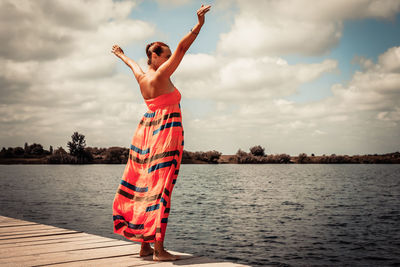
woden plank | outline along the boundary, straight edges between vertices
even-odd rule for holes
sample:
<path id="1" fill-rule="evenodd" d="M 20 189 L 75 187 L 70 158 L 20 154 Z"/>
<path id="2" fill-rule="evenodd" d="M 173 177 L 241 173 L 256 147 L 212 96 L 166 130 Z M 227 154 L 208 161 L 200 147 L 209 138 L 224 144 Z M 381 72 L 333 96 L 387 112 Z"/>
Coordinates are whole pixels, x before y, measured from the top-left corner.
<path id="1" fill-rule="evenodd" d="M 32 242 L 45 242 L 46 240 L 50 241 L 61 240 L 67 240 L 77 238 L 92 238 L 96 237 L 99 238 L 99 237 L 85 233 L 74 233 L 76 234 L 71 234 L 47 236 L 31 237 L 27 238 L 15 239 L 4 240 L 0 240 L 0 246 L 6 245 L 17 244 L 21 243 L 22 244 L 28 244 Z"/>
<path id="2" fill-rule="evenodd" d="M 40 224 L 28 222 L 14 223 L 14 222 L 12 223 L 6 223 L 0 224 L 0 229 L 11 227 L 25 227 L 35 225 L 40 225 Z"/>
<path id="3" fill-rule="evenodd" d="M 125 256 L 129 255 L 138 254 L 140 249 L 135 243 L 131 245 L 108 248 L 84 249 L 77 251 L 57 252 L 53 253 L 43 254 L 28 255 L 26 256 L 22 255 L 17 258 L 10 258 L 0 259 L 0 264 L 23 264 L 27 262 L 31 265 L 38 265 L 51 264 L 69 261 L 85 260 L 92 259 L 107 257 L 116 256 Z"/>
<path id="4" fill-rule="evenodd" d="M 111 242 L 103 242 L 105 241 L 97 242 L 86 243 L 78 242 L 58 243 L 52 244 L 46 244 L 38 245 L 27 247 L 23 247 L 3 248 L 0 257 L 1 258 L 15 257 L 23 255 L 26 256 L 28 255 L 45 254 L 57 252 L 69 251 L 86 249 L 90 249 L 106 247 L 113 247 L 120 246 L 133 245 L 129 242 L 127 242 L 115 240 Z M 136 244 L 140 248 L 140 244 Z"/>
<path id="5" fill-rule="evenodd" d="M 42 234 L 40 235 L 48 233 L 48 234 L 64 232 L 76 231 L 74 230 L 65 229 L 59 228 L 55 228 L 53 229 L 39 229 L 35 230 L 35 229 L 30 230 L 21 232 L 16 232 L 0 233 L 0 239 L 4 237 L 17 237 L 29 235 Z"/>
<path id="6" fill-rule="evenodd" d="M 116 267 L 139 266 L 149 266 L 149 267 L 153 266 L 154 262 L 150 260 L 146 262 L 144 261 L 137 255 L 129 255 L 113 257 L 106 257 L 98 258 L 93 260 L 73 261 L 56 263 L 56 264 L 45 265 L 43 266 L 66 267 L 111 267 L 109 266 Z"/>
<path id="7" fill-rule="evenodd" d="M 137 255 L 132 255 L 126 256 L 102 258 L 90 260 L 83 261 L 67 262 L 57 264 L 47 265 L 45 266 L 65 267 L 69 266 L 74 267 L 84 267 L 88 266 L 103 267 L 107 267 L 111 266 L 114 267 L 137 266 L 147 266 L 151 267 L 155 266 L 158 262 L 152 260 L 152 256 L 142 257 L 136 254 Z M 181 255 L 184 259 L 189 259 L 195 257 L 192 255 L 183 253 L 168 251 L 174 254 Z M 204 264 L 202 267 L 206 267 Z"/>
<path id="8" fill-rule="evenodd" d="M 74 231 L 62 229 L 48 233 L 36 233 L 20 235 L 10 236 L 0 236 L 0 240 L 6 240 L 21 239 L 33 237 L 49 236 L 53 235 L 72 234 L 77 233 L 81 233 L 78 231 Z"/>
<path id="9" fill-rule="evenodd" d="M 7 239 L 1 240 L 0 238 L 0 244 L 16 243 L 25 242 L 29 242 L 35 240 L 58 239 L 75 237 L 78 236 L 88 235 L 90 234 L 79 232 L 75 232 L 77 233 L 70 233 L 58 235 L 38 236 L 15 239 Z"/>
<path id="10" fill-rule="evenodd" d="M 77 243 L 85 243 L 106 242 L 111 242 L 116 240 L 118 239 L 104 238 L 105 237 L 91 235 L 79 236 L 74 235 L 74 237 L 55 239 L 34 240 L 27 242 L 20 242 L 0 244 L 0 249 L 10 247 L 28 247 L 26 248 L 42 245 L 50 244 L 74 242 Z"/>
<path id="11" fill-rule="evenodd" d="M 0 228 L 0 234 L 7 233 L 15 233 L 31 231 L 36 230 L 43 230 L 50 229 L 48 230 L 57 229 L 66 229 L 48 225 L 36 224 L 35 225 L 23 226 L 24 227 L 17 226 L 13 226 Z"/>

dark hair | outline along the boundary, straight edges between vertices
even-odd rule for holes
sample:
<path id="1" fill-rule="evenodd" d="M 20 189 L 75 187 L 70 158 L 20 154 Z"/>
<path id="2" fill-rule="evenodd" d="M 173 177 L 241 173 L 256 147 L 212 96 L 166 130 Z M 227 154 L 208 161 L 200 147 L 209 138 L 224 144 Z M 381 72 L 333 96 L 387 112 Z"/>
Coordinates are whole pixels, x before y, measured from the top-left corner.
<path id="1" fill-rule="evenodd" d="M 168 45 L 162 42 L 158 42 L 157 40 L 157 42 L 153 42 L 147 45 L 146 48 L 146 54 L 148 58 L 147 64 L 150 65 L 151 63 L 151 55 L 153 52 L 160 56 L 162 52 L 162 46 L 170 48 L 169 47 Z"/>

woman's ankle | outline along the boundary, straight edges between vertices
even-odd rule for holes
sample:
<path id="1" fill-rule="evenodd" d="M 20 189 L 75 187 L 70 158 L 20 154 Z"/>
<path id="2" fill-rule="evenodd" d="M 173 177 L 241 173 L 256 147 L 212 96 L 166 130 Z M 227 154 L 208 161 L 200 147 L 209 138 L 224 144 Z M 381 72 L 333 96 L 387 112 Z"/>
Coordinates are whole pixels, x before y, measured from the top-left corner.
<path id="1" fill-rule="evenodd" d="M 163 241 L 155 241 L 154 246 L 154 251 L 158 251 L 160 252 L 164 251 Z"/>
<path id="2" fill-rule="evenodd" d="M 151 247 L 150 243 L 142 242 L 141 245 L 142 248 L 147 248 Z"/>

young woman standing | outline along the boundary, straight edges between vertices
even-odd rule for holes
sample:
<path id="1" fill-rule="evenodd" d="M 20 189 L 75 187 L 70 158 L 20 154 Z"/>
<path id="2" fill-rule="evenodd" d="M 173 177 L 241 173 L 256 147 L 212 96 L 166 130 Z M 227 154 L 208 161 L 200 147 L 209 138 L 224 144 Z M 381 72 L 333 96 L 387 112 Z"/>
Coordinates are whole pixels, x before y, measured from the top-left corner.
<path id="1" fill-rule="evenodd" d="M 179 256 L 170 254 L 165 250 L 163 245 L 171 204 L 171 194 L 178 175 L 184 145 L 182 119 L 180 106 L 181 94 L 169 79 L 179 65 L 183 57 L 199 33 L 204 23 L 205 14 L 210 10 L 210 6 L 202 6 L 197 12 L 198 22 L 180 42 L 173 54 L 166 43 L 158 42 L 151 43 L 146 46 L 146 52 L 148 59 L 149 70 L 145 73 L 135 61 L 127 57 L 118 45 L 112 46 L 112 52 L 131 68 L 138 83 L 143 97 L 148 109 L 137 127 L 130 146 L 129 158 L 121 181 L 113 201 L 113 212 L 114 232 L 134 241 L 142 242 L 140 256 L 147 256 L 153 254 L 153 260 L 159 261 L 170 260 L 177 260 Z M 154 242 L 154 250 L 149 244 Z"/>

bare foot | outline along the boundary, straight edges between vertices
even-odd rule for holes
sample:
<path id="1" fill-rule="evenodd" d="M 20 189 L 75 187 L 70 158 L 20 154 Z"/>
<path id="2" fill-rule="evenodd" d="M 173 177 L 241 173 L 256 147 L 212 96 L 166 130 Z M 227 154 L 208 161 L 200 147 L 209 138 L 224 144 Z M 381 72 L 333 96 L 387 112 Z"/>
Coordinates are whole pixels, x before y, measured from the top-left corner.
<path id="1" fill-rule="evenodd" d="M 153 258 L 154 261 L 172 261 L 180 259 L 180 256 L 171 254 L 165 250 L 157 251 L 158 250 L 154 251 Z"/>
<path id="2" fill-rule="evenodd" d="M 141 247 L 141 249 L 139 255 L 141 257 L 143 257 L 151 255 L 155 252 L 154 251 L 148 243 L 143 243 Z"/>

